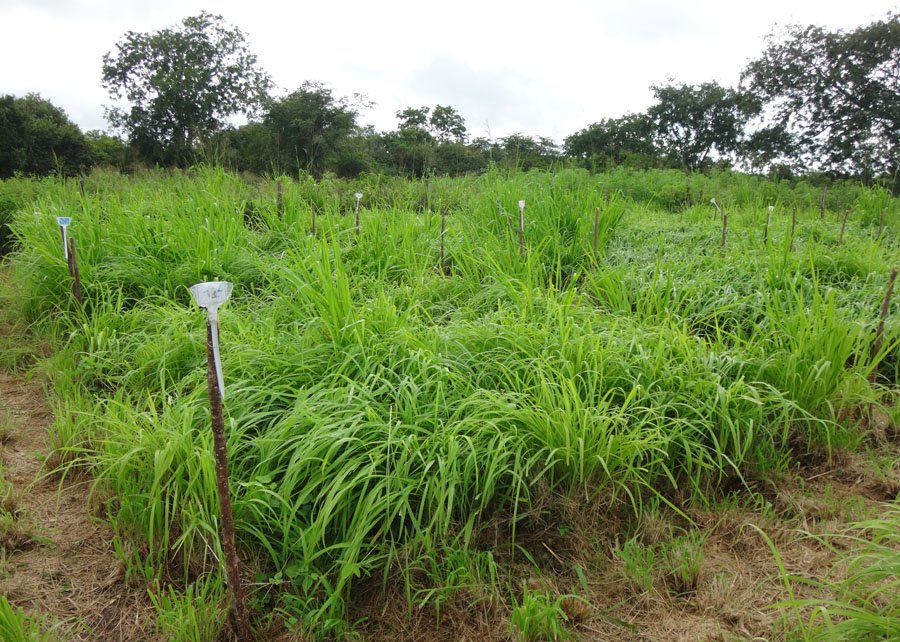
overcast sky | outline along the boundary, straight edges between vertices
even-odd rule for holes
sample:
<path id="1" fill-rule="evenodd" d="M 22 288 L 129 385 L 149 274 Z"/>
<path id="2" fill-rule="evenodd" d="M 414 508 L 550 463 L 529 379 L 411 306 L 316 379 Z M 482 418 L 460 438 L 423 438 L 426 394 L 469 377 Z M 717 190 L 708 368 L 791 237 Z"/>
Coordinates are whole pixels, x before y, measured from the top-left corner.
<path id="1" fill-rule="evenodd" d="M 152 31 L 170 26 L 205 9 L 219 14 L 246 33 L 249 44 L 282 93 L 295 89 L 305 80 L 325 81 L 338 96 L 360 92 L 376 103 L 361 119 L 383 131 L 396 128 L 395 112 L 408 106 L 451 104 L 466 118 L 470 136 L 498 137 L 517 132 L 559 140 L 597 120 L 645 110 L 651 102 L 650 85 L 672 79 L 693 84 L 712 80 L 734 86 L 745 63 L 763 50 L 766 36 L 778 25 L 797 23 L 851 29 L 898 11 L 897 0 L 756 0 L 734 3 L 723 0 L 635 0 L 615 2 L 580 0 L 527 1 L 453 0 L 437 3 L 418 0 L 273 2 L 269 0 L 201 2 L 190 0 L 0 0 L 0 94 L 37 92 L 63 109 L 83 129 L 106 129 L 102 106 L 111 101 L 100 85 L 102 58 L 127 31 Z"/>

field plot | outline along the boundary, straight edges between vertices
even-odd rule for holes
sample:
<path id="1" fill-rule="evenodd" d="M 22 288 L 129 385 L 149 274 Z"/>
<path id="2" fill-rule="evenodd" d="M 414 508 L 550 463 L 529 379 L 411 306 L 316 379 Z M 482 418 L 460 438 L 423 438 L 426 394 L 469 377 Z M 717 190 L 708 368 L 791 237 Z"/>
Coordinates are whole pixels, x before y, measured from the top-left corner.
<path id="1" fill-rule="evenodd" d="M 205 329 L 187 288 L 200 281 L 234 282 L 232 300 L 220 311 L 226 423 L 237 540 L 259 639 L 868 639 L 899 634 L 898 547 L 900 325 L 890 303 L 878 331 L 892 268 L 900 263 L 900 205 L 887 192 L 839 183 L 830 188 L 824 210 L 820 189 L 725 174 L 687 177 L 677 172 L 533 173 L 413 182 L 374 176 L 355 182 L 286 180 L 280 209 L 271 183 L 249 183 L 218 169 L 200 169 L 190 174 L 92 175 L 82 197 L 74 183 L 9 181 L 3 188 L 21 200 L 10 224 L 18 245 L 6 261 L 6 315 L 53 349 L 38 361 L 55 408 L 50 466 L 58 477 L 84 476 L 91 481 L 90 505 L 110 524 L 124 583 L 150 591 L 154 631 L 163 639 L 210 640 L 229 635 L 206 381 Z M 85 304 L 74 302 L 55 218 L 71 216 Z M 10 368 L 28 357 L 9 344 L 3 358 Z"/>

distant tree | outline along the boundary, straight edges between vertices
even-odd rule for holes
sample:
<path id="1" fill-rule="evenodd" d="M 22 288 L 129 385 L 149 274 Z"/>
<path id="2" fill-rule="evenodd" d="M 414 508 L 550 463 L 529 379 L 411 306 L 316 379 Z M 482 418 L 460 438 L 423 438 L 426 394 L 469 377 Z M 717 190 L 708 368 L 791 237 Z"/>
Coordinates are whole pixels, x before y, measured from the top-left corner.
<path id="1" fill-rule="evenodd" d="M 351 98 L 335 98 L 331 90 L 321 83 L 305 82 L 300 88 L 287 96 L 272 103 L 263 121 L 272 133 L 276 161 L 281 171 L 305 171 L 317 178 L 321 177 L 328 167 L 338 162 L 341 151 L 349 151 L 347 140 L 356 130 L 356 120 L 360 109 L 369 104 L 364 97 L 357 95 Z"/>
<path id="2" fill-rule="evenodd" d="M 658 153 L 653 140 L 653 126 L 646 114 L 629 114 L 618 118 L 604 119 L 566 138 L 564 142 L 565 155 L 580 161 L 584 166 L 595 171 L 622 164 L 643 168 L 650 167 L 658 163 Z"/>
<path id="3" fill-rule="evenodd" d="M 236 113 L 254 114 L 262 104 L 271 83 L 267 74 L 258 67 L 256 56 L 249 51 L 243 34 L 238 28 L 228 26 L 220 16 L 204 12 L 184 19 L 181 25 L 149 33 L 128 32 L 117 44 L 115 54 L 104 55 L 102 83 L 114 100 L 124 98 L 131 106 L 126 110 L 114 107 L 107 110 L 107 117 L 111 124 L 125 132 L 134 146 L 151 162 L 182 164 L 190 162 L 195 145 L 223 127 L 228 117 Z"/>
<path id="4" fill-rule="evenodd" d="M 395 112 L 399 122 L 397 130 L 384 135 L 383 143 L 392 161 L 393 168 L 397 173 L 415 176 L 421 176 L 428 172 L 443 174 L 459 174 L 473 171 L 485 165 L 479 154 L 465 147 L 466 133 L 465 121 L 455 108 L 437 104 L 433 109 L 426 106 L 417 108 L 411 107 Z"/>
<path id="5" fill-rule="evenodd" d="M 126 143 L 120 138 L 98 130 L 92 130 L 85 133 L 85 139 L 90 151 L 92 159 L 94 165 L 114 168 L 122 172 L 130 170 L 133 165 L 132 151 Z"/>
<path id="6" fill-rule="evenodd" d="M 430 107 L 425 106 L 418 108 L 408 107 L 395 113 L 399 123 L 396 131 L 386 133 L 383 138 L 384 145 L 390 157 L 395 171 L 399 174 L 420 177 L 433 168 L 433 156 L 435 139 L 431 132 L 429 120 Z"/>
<path id="7" fill-rule="evenodd" d="M 430 135 L 429 128 L 429 116 L 430 108 L 426 106 L 419 108 L 414 108 L 410 107 L 399 111 L 395 114 L 399 121 L 398 129 L 403 130 L 420 130 Z"/>
<path id="8" fill-rule="evenodd" d="M 449 106 L 436 105 L 432 111 L 429 121 L 431 132 L 440 143 L 451 143 L 449 142 L 461 143 L 465 142 L 466 136 L 466 128 L 464 119 L 453 107 Z"/>
<path id="9" fill-rule="evenodd" d="M 92 164 L 90 149 L 80 129 L 71 121 L 61 109 L 36 94 L 29 94 L 22 98 L 6 95 L 0 97 L 0 178 L 7 178 L 17 173 L 28 175 L 47 175 L 57 173 L 73 175 L 83 171 Z"/>
<path id="10" fill-rule="evenodd" d="M 447 142 L 437 146 L 434 151 L 434 169 L 436 174 L 443 175 L 461 175 L 482 172 L 488 165 L 488 158 L 475 147 L 459 142 Z"/>
<path id="11" fill-rule="evenodd" d="M 752 61 L 743 72 L 742 82 L 765 102 L 771 121 L 788 133 L 781 150 L 785 155 L 809 167 L 833 172 L 862 174 L 895 173 L 900 169 L 900 14 L 890 14 L 884 19 L 848 32 L 840 31 L 830 32 L 815 26 L 790 25 L 779 33 L 770 35 L 767 48 L 759 59 Z"/>
<path id="12" fill-rule="evenodd" d="M 500 146 L 505 164 L 509 167 L 515 167 L 526 171 L 534 168 L 547 169 L 561 156 L 561 151 L 552 139 L 541 137 L 536 138 L 519 133 L 515 133 L 499 139 Z"/>
<path id="13" fill-rule="evenodd" d="M 390 158 L 395 172 L 401 175 L 420 177 L 433 167 L 434 140 L 426 130 L 420 127 L 402 126 L 395 131 L 384 134 L 382 140 Z"/>
<path id="14" fill-rule="evenodd" d="M 653 126 L 656 144 L 666 155 L 671 163 L 687 171 L 697 170 L 709 165 L 714 151 L 721 157 L 740 150 L 744 139 L 745 126 L 751 117 L 759 112 L 761 106 L 751 95 L 721 86 L 715 82 L 693 86 L 684 84 L 651 86 L 657 102 L 648 109 L 647 114 Z"/>

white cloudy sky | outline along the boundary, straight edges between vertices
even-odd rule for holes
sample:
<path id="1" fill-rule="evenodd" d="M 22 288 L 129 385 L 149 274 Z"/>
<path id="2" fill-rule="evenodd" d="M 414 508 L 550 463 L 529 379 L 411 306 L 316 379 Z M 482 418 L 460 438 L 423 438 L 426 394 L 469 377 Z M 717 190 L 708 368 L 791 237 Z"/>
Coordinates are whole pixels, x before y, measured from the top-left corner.
<path id="1" fill-rule="evenodd" d="M 128 31 L 150 31 L 170 26 L 204 9 L 219 14 L 246 33 L 251 47 L 282 93 L 296 88 L 305 80 L 326 81 L 338 95 L 362 92 L 377 104 L 361 118 L 381 131 L 396 127 L 395 112 L 407 106 L 451 104 L 466 118 L 470 134 L 498 137 L 516 132 L 561 139 L 598 119 L 646 109 L 652 97 L 648 85 L 667 81 L 737 83 L 742 66 L 764 49 L 764 38 L 777 24 L 802 23 L 849 30 L 899 10 L 897 0 L 758 0 L 736 3 L 725 0 L 565 0 L 541 1 L 449 0 L 439 3 L 422 0 L 302 0 L 290 3 L 224 0 L 214 3 L 191 0 L 0 0 L 0 94 L 37 92 L 64 109 L 83 129 L 104 129 L 103 106 L 111 101 L 100 85 L 102 56 Z"/>

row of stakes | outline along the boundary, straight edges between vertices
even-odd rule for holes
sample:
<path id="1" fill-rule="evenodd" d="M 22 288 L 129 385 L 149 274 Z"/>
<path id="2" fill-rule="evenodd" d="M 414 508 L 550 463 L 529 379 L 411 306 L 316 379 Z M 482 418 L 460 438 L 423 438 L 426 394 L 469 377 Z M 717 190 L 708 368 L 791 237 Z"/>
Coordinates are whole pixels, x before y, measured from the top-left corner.
<path id="1" fill-rule="evenodd" d="M 728 213 L 717 202 L 715 198 L 711 198 L 710 203 L 715 209 L 715 213 L 722 219 L 722 227 L 721 246 L 725 249 L 727 241 L 728 221 Z M 844 235 L 850 212 L 850 208 L 845 208 L 842 220 L 839 212 L 837 220 L 841 221 L 841 226 L 838 243 L 843 244 Z M 775 208 L 774 204 L 767 207 L 767 218 L 764 228 L 763 243 L 767 245 L 769 238 L 769 228 L 771 224 L 771 218 Z M 797 207 L 792 207 L 792 215 L 789 250 L 792 251 L 794 242 L 797 218 Z M 880 214 L 879 238 L 883 237 L 885 222 L 885 209 L 882 208 Z M 821 220 L 824 220 L 824 199 L 821 209 Z"/>
<path id="2" fill-rule="evenodd" d="M 235 539 L 233 514 L 228 473 L 227 444 L 224 425 L 223 403 L 225 390 L 220 353 L 219 308 L 229 300 L 233 291 L 233 284 L 225 281 L 195 283 L 189 290 L 196 305 L 207 310 L 206 328 L 207 342 L 207 378 L 216 470 L 217 490 L 221 514 L 221 541 L 225 557 L 227 582 L 233 598 L 231 613 L 238 642 L 249 642 L 252 638 Z M 61 233 L 63 255 L 72 278 L 72 293 L 80 308 L 84 305 L 74 239 L 67 233 L 72 221 L 71 217 L 56 217 Z M 885 321 L 889 313 L 891 297 L 899 269 L 895 266 L 890 275 L 872 348 L 873 356 L 881 350 Z M 524 257 L 525 200 L 518 200 L 518 228 L 520 255 Z M 710 202 L 723 221 L 722 246 L 726 244 L 728 214 L 713 198 Z M 600 208 L 596 207 L 594 212 L 593 249 L 595 256 L 597 252 Z M 441 209 L 441 266 L 444 261 L 445 211 Z M 363 194 L 356 191 L 355 216 L 357 233 L 360 225 L 360 204 Z M 774 206 L 769 205 L 764 239 L 768 241 L 768 231 Z M 792 216 L 791 247 L 796 223 L 796 207 Z M 279 210 L 283 206 L 280 180 L 277 194 Z M 849 210 L 845 210 L 841 233 L 842 240 Z M 315 234 L 315 214 L 313 210 L 312 234 Z M 875 380 L 874 370 L 870 379 Z"/>

